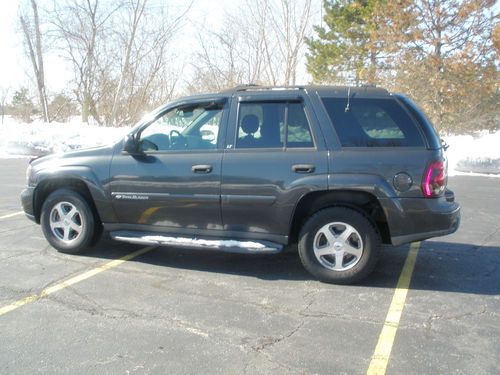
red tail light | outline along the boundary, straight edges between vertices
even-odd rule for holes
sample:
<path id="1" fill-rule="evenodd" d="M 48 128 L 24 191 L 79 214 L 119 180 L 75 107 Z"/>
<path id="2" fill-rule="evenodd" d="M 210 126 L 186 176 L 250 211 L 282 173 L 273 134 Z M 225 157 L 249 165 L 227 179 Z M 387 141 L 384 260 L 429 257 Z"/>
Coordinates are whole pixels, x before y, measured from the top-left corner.
<path id="1" fill-rule="evenodd" d="M 422 190 L 425 197 L 437 197 L 445 190 L 447 177 L 446 164 L 445 162 L 440 160 L 430 163 L 425 171 L 422 183 Z"/>

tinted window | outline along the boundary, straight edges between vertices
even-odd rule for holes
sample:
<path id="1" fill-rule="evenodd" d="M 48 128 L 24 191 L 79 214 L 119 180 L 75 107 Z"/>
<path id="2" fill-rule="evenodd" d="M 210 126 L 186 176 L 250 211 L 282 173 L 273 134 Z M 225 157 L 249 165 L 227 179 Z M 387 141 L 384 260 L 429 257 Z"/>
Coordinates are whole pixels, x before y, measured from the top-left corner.
<path id="1" fill-rule="evenodd" d="M 283 148 L 284 146 L 293 148 L 302 147 L 313 147 L 313 143 L 310 129 L 302 103 L 270 102 L 263 102 L 261 103 L 242 103 L 239 108 L 238 125 L 238 133 L 236 145 L 237 148 Z"/>
<path id="2" fill-rule="evenodd" d="M 304 108 L 302 103 L 288 103 L 287 130 L 287 142 L 286 144 L 288 148 L 309 147 L 313 147 L 313 142 L 311 133 L 310 129 L 305 112 L 304 113 Z"/>
<path id="3" fill-rule="evenodd" d="M 423 146 L 423 141 L 420 132 L 411 118 L 395 100 L 389 99 L 362 99 L 352 98 L 347 109 L 347 99 L 331 98 L 324 98 L 323 102 L 336 131 L 342 145 L 346 147 L 414 147 Z"/>

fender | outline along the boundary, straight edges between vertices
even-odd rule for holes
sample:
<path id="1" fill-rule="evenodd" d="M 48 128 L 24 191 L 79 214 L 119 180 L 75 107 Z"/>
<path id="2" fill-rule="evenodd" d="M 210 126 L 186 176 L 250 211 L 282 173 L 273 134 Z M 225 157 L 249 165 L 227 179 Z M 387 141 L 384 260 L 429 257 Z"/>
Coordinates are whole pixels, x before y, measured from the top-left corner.
<path id="1" fill-rule="evenodd" d="M 116 218 L 110 199 L 105 188 L 101 182 L 107 180 L 109 173 L 109 168 L 106 168 L 104 172 L 105 176 L 98 176 L 89 166 L 75 165 L 52 165 L 48 167 L 37 171 L 33 181 L 36 187 L 49 180 L 64 180 L 66 179 L 80 181 L 84 183 L 87 187 L 93 200 L 99 216 L 103 222 L 115 222 Z M 35 200 L 37 188 L 35 188 Z"/>

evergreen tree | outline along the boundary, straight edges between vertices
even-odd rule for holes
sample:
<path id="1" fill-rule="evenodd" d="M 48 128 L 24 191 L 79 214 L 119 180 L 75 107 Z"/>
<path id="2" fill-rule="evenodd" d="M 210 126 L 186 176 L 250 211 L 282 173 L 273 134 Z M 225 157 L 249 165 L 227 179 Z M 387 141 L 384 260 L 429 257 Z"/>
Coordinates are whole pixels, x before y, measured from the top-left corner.
<path id="1" fill-rule="evenodd" d="M 325 14 L 323 18 L 324 26 L 314 26 L 317 37 L 306 40 L 309 50 L 307 57 L 307 67 L 315 82 L 330 83 L 373 84 L 377 82 L 377 71 L 380 55 L 380 44 L 378 36 L 378 24 L 382 15 L 380 11 L 383 4 L 383 0 L 324 0 L 324 7 Z"/>

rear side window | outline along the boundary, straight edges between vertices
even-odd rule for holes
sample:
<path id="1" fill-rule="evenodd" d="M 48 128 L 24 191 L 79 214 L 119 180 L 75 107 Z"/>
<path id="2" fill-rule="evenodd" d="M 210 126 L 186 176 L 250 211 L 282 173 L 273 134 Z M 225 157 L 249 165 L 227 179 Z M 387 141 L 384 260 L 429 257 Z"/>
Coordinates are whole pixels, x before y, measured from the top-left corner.
<path id="1" fill-rule="evenodd" d="M 351 98 L 348 107 L 346 98 L 322 98 L 323 103 L 343 147 L 419 147 L 424 146 L 421 134 L 413 120 L 395 100 L 389 99 L 365 99 Z"/>
<path id="2" fill-rule="evenodd" d="M 236 144 L 236 148 L 309 148 L 314 147 L 313 139 L 305 111 L 302 103 L 298 102 L 248 102 L 250 103 L 240 103 L 238 121 L 238 130 Z"/>

